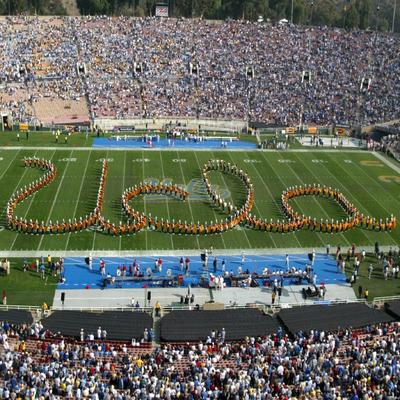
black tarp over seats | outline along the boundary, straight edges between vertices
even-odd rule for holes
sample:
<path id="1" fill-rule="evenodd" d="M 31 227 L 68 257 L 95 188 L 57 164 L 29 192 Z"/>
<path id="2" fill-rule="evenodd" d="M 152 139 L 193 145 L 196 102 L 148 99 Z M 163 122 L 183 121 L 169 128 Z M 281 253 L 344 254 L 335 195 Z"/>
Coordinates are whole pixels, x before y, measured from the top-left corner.
<path id="1" fill-rule="evenodd" d="M 397 320 L 400 320 L 400 300 L 393 300 L 391 301 L 385 302 L 384 307 L 386 312 Z"/>
<path id="2" fill-rule="evenodd" d="M 240 340 L 248 336 L 261 336 L 273 333 L 277 331 L 278 327 L 276 320 L 255 309 L 231 309 L 233 310 L 203 311 L 173 311 L 161 319 L 160 324 L 160 337 L 162 341 L 174 342 L 185 341 L 196 341 L 205 340 L 212 330 L 222 330 L 224 327 L 226 334 L 226 340 Z"/>
<path id="3" fill-rule="evenodd" d="M 371 308 L 365 304 L 361 303 L 349 303 L 351 304 L 328 305 L 322 305 L 295 307 L 289 309 L 285 309 L 279 312 L 278 318 L 289 332 L 293 335 L 300 331 L 306 332 L 312 330 L 318 330 L 331 331 L 343 328 L 358 328 L 372 324 L 393 321 L 394 319 L 383 311 Z"/>
<path id="4" fill-rule="evenodd" d="M 82 327 L 86 335 L 92 333 L 96 336 L 98 326 L 107 331 L 107 340 L 116 340 L 129 341 L 134 338 L 139 339 L 143 337 L 144 328 L 150 329 L 153 324 L 153 319 L 149 314 L 142 312 L 130 311 L 126 312 L 110 311 L 98 313 L 73 311 L 55 311 L 48 317 L 41 321 L 44 327 L 54 333 L 60 333 L 65 336 L 79 338 Z"/>
<path id="5" fill-rule="evenodd" d="M 32 315 L 29 311 L 21 310 L 16 310 L 10 309 L 12 310 L 5 311 L 1 310 L 0 313 L 0 321 L 6 322 L 4 321 L 6 321 L 12 324 L 24 324 L 24 323 L 29 325 L 32 324 L 33 320 Z"/>

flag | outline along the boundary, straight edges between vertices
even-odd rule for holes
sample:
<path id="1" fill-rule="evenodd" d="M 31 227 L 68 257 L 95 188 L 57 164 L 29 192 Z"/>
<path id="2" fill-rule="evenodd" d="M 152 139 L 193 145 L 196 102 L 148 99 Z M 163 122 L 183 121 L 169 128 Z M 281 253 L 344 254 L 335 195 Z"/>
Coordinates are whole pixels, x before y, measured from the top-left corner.
<path id="1" fill-rule="evenodd" d="M 168 6 L 156 6 L 156 10 L 155 15 L 157 17 L 168 17 L 169 15 L 169 11 Z"/>

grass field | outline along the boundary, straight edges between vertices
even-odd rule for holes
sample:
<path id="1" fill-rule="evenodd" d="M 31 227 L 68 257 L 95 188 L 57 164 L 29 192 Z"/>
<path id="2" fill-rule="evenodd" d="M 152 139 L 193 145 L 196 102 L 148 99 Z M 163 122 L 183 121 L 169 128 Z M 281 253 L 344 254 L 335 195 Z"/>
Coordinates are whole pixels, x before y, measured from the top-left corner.
<path id="1" fill-rule="evenodd" d="M 5 289 L 7 297 L 7 305 L 20 305 L 41 306 L 44 302 L 50 306 L 53 302 L 54 294 L 57 284 L 57 278 L 51 275 L 49 270 L 46 270 L 45 279 L 42 279 L 36 271 L 30 269 L 24 272 L 23 267 L 24 259 L 12 258 L 10 260 L 11 271 L 10 275 L 0 277 L 0 287 L 1 295 Z M 35 259 L 26 259 L 30 263 L 34 263 Z"/>
<path id="2" fill-rule="evenodd" d="M 16 215 L 27 218 L 42 220 L 46 222 L 83 216 L 91 212 L 95 204 L 102 158 L 109 159 L 109 174 L 106 187 L 103 215 L 114 222 L 124 221 L 120 200 L 123 190 L 144 180 L 158 181 L 169 180 L 187 187 L 191 200 L 185 202 L 154 195 L 134 201 L 134 207 L 161 218 L 192 221 L 208 221 L 223 218 L 223 214 L 213 207 L 205 195 L 200 175 L 201 166 L 209 159 L 221 158 L 237 164 L 251 176 L 255 187 L 255 199 L 254 214 L 267 218 L 282 219 L 280 208 L 280 194 L 287 186 L 315 183 L 339 188 L 363 213 L 380 218 L 388 217 L 392 213 L 399 217 L 400 203 L 399 174 L 367 152 L 313 152 L 235 152 L 149 151 L 66 150 L 4 150 L 0 151 L 0 207 L 1 211 L 0 250 L 39 250 L 45 252 L 55 250 L 153 250 L 202 249 L 212 247 L 220 249 L 276 248 L 324 246 L 328 243 L 345 247 L 354 242 L 359 246 L 373 245 L 377 240 L 383 245 L 394 245 L 400 242 L 400 229 L 390 232 L 382 233 L 356 229 L 341 234 L 329 234 L 304 231 L 288 234 L 258 232 L 240 227 L 221 235 L 197 236 L 174 235 L 150 231 L 143 231 L 134 236 L 114 237 L 92 231 L 60 235 L 35 235 L 19 234 L 4 228 L 6 202 L 13 192 L 41 176 L 41 171 L 23 167 L 22 158 L 35 156 L 52 160 L 57 165 L 58 175 L 54 182 L 26 200 L 16 208 Z M 340 207 L 330 200 L 308 196 L 293 200 L 296 209 L 305 214 L 318 218 L 342 219 L 344 214 Z M 223 196 L 232 199 L 238 205 L 244 198 L 243 187 L 239 181 L 227 175 L 212 173 L 211 179 Z"/>

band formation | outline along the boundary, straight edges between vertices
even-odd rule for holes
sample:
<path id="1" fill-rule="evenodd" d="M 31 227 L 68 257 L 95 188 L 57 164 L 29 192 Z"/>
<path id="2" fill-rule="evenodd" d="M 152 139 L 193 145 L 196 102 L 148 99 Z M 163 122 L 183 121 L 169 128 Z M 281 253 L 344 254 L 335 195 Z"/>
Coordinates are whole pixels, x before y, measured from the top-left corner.
<path id="1" fill-rule="evenodd" d="M 97 197 L 96 206 L 90 214 L 84 217 L 48 223 L 24 219 L 15 216 L 14 212 L 19 203 L 51 183 L 57 175 L 57 170 L 54 164 L 50 161 L 37 158 L 25 158 L 23 166 L 42 169 L 47 172 L 39 179 L 13 194 L 7 204 L 7 221 L 9 229 L 32 234 L 58 234 L 83 231 L 91 227 L 95 227 L 102 232 L 116 236 L 136 233 L 145 228 L 167 233 L 199 235 L 221 233 L 231 229 L 240 224 L 250 228 L 262 231 L 286 233 L 302 229 L 331 233 L 342 232 L 357 227 L 377 231 L 390 231 L 396 227 L 396 217 L 392 215 L 385 220 L 363 215 L 339 190 L 314 184 L 290 187 L 281 194 L 281 208 L 287 219 L 274 221 L 259 218 L 251 214 L 254 203 L 255 195 L 254 188 L 250 178 L 244 171 L 234 164 L 221 160 L 210 160 L 203 166 L 202 177 L 212 204 L 220 209 L 227 216 L 219 221 L 200 223 L 170 220 L 147 215 L 132 208 L 130 201 L 139 196 L 153 194 L 172 196 L 183 201 L 188 199 L 189 193 L 176 185 L 149 184 L 141 183 L 125 190 L 122 196 L 122 206 L 127 218 L 127 222 L 115 224 L 104 218 L 101 213 L 103 208 L 105 188 L 108 170 L 108 161 L 103 161 L 99 187 Z M 348 216 L 343 220 L 321 220 L 300 214 L 290 205 L 290 200 L 300 196 L 316 196 L 328 198 L 337 202 Z M 221 197 L 211 185 L 209 176 L 210 170 L 231 175 L 239 179 L 246 189 L 246 198 L 243 205 L 239 208 Z"/>

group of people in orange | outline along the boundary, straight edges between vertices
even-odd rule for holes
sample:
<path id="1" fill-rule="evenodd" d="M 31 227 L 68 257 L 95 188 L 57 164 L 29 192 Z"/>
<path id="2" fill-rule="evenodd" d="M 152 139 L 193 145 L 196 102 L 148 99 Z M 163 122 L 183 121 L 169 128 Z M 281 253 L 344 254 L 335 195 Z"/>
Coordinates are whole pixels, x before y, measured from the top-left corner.
<path id="1" fill-rule="evenodd" d="M 104 219 L 101 214 L 104 202 L 105 187 L 108 173 L 108 164 L 106 159 L 103 163 L 95 210 L 84 218 L 75 219 L 61 222 L 47 223 L 23 219 L 14 216 L 14 211 L 19 203 L 53 181 L 57 173 L 55 165 L 49 161 L 33 157 L 24 160 L 24 166 L 29 167 L 36 167 L 47 171 L 43 177 L 20 190 L 11 197 L 7 204 L 7 219 L 9 227 L 16 231 L 35 234 L 77 232 L 85 230 L 91 226 L 98 225 L 103 232 L 117 236 L 136 233 L 145 228 L 167 233 L 195 235 L 222 233 L 242 223 L 253 229 L 270 232 L 288 233 L 304 228 L 314 231 L 332 233 L 343 232 L 356 226 L 371 230 L 384 231 L 389 231 L 395 228 L 397 223 L 395 216 L 379 220 L 369 216 L 365 216 L 338 190 L 316 184 L 290 187 L 282 193 L 281 202 L 283 212 L 288 220 L 276 221 L 257 218 L 250 213 L 254 204 L 254 188 L 249 176 L 237 166 L 223 160 L 210 160 L 203 166 L 202 173 L 203 180 L 212 203 L 224 211 L 228 216 L 224 219 L 207 223 L 192 223 L 185 221 L 166 220 L 144 214 L 133 209 L 129 204 L 132 199 L 141 195 L 154 194 L 174 196 L 183 201 L 188 198 L 189 193 L 176 185 L 169 185 L 141 183 L 125 190 L 122 197 L 122 206 L 128 218 L 128 222 L 116 224 Z M 340 221 L 319 220 L 297 213 L 289 203 L 292 198 L 305 195 L 322 196 L 336 200 L 349 216 L 345 219 Z M 209 177 L 209 171 L 216 171 L 235 176 L 241 180 L 246 189 L 246 199 L 243 205 L 238 208 L 224 198 L 212 187 Z"/>
<path id="2" fill-rule="evenodd" d="M 339 190 L 317 184 L 299 186 L 290 187 L 282 193 L 281 200 L 282 209 L 289 221 L 279 221 L 275 222 L 271 219 L 270 221 L 253 217 L 250 213 L 247 219 L 247 224 L 254 229 L 272 232 L 286 233 L 298 230 L 304 228 L 314 231 L 332 233 L 343 232 L 354 227 L 361 227 L 373 230 L 385 231 L 395 229 L 397 221 L 395 216 L 378 221 L 374 218 L 360 214 L 359 210 L 350 202 L 346 198 Z M 340 221 L 336 220 L 319 220 L 300 214 L 293 209 L 289 202 L 293 198 L 306 195 L 322 196 L 333 199 L 338 202 L 350 217 Z"/>
<path id="3" fill-rule="evenodd" d="M 250 178 L 246 173 L 237 166 L 224 160 L 213 160 L 209 160 L 203 167 L 202 172 L 203 180 L 207 190 L 207 192 L 214 204 L 228 214 L 228 217 L 220 223 L 216 222 L 217 226 L 216 232 L 223 231 L 230 229 L 241 223 L 246 219 L 254 204 L 254 188 Z M 222 198 L 212 186 L 209 179 L 208 174 L 211 171 L 215 171 L 235 176 L 241 180 L 246 189 L 246 199 L 241 208 L 237 208 L 231 203 Z M 213 224 L 210 227 L 212 233 L 214 233 Z"/>
<path id="4" fill-rule="evenodd" d="M 43 221 L 22 219 L 14 216 L 14 211 L 18 204 L 26 198 L 46 186 L 53 181 L 57 174 L 55 165 L 49 161 L 33 157 L 24 160 L 24 166 L 39 168 L 47 171 L 45 175 L 35 182 L 29 185 L 12 196 L 8 202 L 7 209 L 7 220 L 10 228 L 22 232 L 36 234 L 59 234 L 71 232 L 77 232 L 85 230 L 92 226 L 97 224 L 101 211 L 103 203 L 104 191 L 108 166 L 106 162 L 103 163 L 103 167 L 95 211 L 82 218 L 77 218 L 53 222 L 50 220 L 47 224 Z"/>

